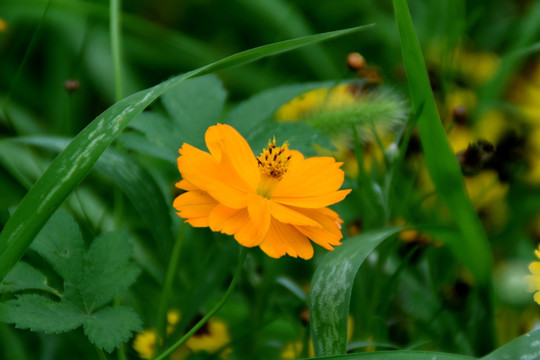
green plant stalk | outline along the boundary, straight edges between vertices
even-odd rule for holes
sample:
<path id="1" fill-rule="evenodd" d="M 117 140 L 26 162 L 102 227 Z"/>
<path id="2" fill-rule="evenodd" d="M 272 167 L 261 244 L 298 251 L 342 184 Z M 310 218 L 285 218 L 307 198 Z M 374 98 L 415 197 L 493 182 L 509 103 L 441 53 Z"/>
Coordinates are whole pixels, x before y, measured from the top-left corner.
<path id="1" fill-rule="evenodd" d="M 461 236 L 448 243 L 455 256 L 462 261 L 472 273 L 478 285 L 481 299 L 485 308 L 485 314 L 477 326 L 478 343 L 476 345 L 476 352 L 483 354 L 493 349 L 495 345 L 495 339 L 493 319 L 493 302 L 491 276 L 493 261 L 491 249 L 481 223 L 465 191 L 463 178 L 460 167 L 449 144 L 438 113 L 421 49 L 411 19 L 406 0 L 393 0 L 397 25 L 399 31 L 404 63 L 410 90 L 411 98 L 415 113 L 420 107 L 424 107 L 418 121 L 418 127 L 428 170 L 436 189 L 437 193 L 447 206 L 460 231 Z"/>
<path id="2" fill-rule="evenodd" d="M 178 348 L 183 344 L 201 328 L 216 312 L 220 310 L 222 306 L 226 303 L 228 299 L 234 290 L 241 274 L 247 253 L 247 248 L 241 246 L 241 252 L 239 257 L 239 261 L 232 280 L 228 288 L 223 296 L 217 304 L 210 310 L 206 316 L 202 319 L 187 333 L 168 349 L 164 352 L 155 358 L 155 360 L 161 360 L 169 356 L 172 352 Z"/>
<path id="3" fill-rule="evenodd" d="M 182 223 L 181 227 L 177 236 L 172 252 L 161 295 L 156 324 L 157 334 L 157 339 L 156 344 L 162 344 L 159 339 L 164 339 L 166 324 L 166 316 L 169 298 L 174 278 L 177 269 L 185 231 L 185 223 Z"/>
<path id="4" fill-rule="evenodd" d="M 101 349 L 96 346 L 95 347 L 98 357 L 99 360 L 107 360 L 107 358 L 105 354 L 102 349 Z"/>
<path id="5" fill-rule="evenodd" d="M 24 253 L 34 238 L 52 214 L 90 171 L 97 160 L 105 150 L 123 130 L 133 118 L 165 92 L 177 84 L 187 79 L 255 61 L 262 58 L 286 52 L 307 45 L 364 30 L 368 25 L 303 37 L 258 47 L 235 54 L 197 69 L 172 78 L 153 87 L 133 94 L 114 104 L 83 129 L 58 156 L 28 192 L 19 204 L 0 234 L 0 282 L 7 274 Z"/>
<path id="6" fill-rule="evenodd" d="M 121 26 L 121 0 L 110 0 L 110 25 L 111 47 L 114 68 L 115 86 L 115 96 L 117 102 L 123 98 L 122 66 L 121 36 L 120 32 Z"/>

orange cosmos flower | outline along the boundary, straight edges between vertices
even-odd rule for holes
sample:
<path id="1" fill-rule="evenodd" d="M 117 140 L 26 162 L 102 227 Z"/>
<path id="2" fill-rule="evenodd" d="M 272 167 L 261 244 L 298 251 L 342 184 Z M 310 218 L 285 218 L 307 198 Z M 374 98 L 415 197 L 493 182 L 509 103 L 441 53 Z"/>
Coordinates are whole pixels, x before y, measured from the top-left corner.
<path id="1" fill-rule="evenodd" d="M 234 236 L 237 242 L 246 247 L 258 246 L 271 257 L 278 258 L 286 254 L 307 259 L 313 257 L 313 248 L 308 238 L 328 250 L 333 250 L 333 246 L 340 245 L 342 221 L 337 213 L 325 207 L 343 200 L 351 190 L 339 190 L 344 180 L 344 172 L 339 168 L 342 164 L 329 157 L 317 157 L 306 159 L 300 152 L 289 149 L 287 142 L 278 147 L 273 139 L 259 157 L 255 157 L 248 143 L 235 129 L 228 125 L 220 124 L 208 128 L 205 139 L 209 154 L 185 143 L 179 151 L 178 166 L 183 179 L 175 185 L 186 191 L 175 199 L 173 206 L 178 210 L 178 215 L 194 227 L 209 227 L 213 230 Z"/>

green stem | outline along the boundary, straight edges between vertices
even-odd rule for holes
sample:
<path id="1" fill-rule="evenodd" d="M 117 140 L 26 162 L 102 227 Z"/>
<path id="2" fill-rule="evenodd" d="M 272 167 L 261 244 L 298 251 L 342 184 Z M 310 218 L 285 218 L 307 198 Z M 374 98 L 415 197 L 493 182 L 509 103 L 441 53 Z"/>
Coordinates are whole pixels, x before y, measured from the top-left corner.
<path id="1" fill-rule="evenodd" d="M 111 49 L 113 60 L 115 83 L 115 98 L 117 102 L 123 98 L 123 90 L 121 68 L 122 61 L 120 29 L 121 19 L 121 0 L 110 0 L 110 25 L 111 45 Z"/>
<path id="2" fill-rule="evenodd" d="M 155 343 L 160 345 L 159 339 L 164 339 L 165 329 L 165 322 L 168 303 L 173 282 L 176 272 L 180 255 L 181 247 L 183 241 L 186 226 L 182 224 L 174 245 L 171 256 L 161 295 L 156 324 L 158 342 Z"/>
<path id="3" fill-rule="evenodd" d="M 95 348 L 98 356 L 99 360 L 108 360 L 105 354 L 102 349 L 101 349 L 96 346 Z"/>
<path id="4" fill-rule="evenodd" d="M 242 247 L 239 259 L 239 262 L 232 280 L 227 290 L 223 296 L 220 300 L 210 311 L 206 316 L 202 319 L 187 333 L 173 345 L 168 349 L 157 357 L 156 356 L 155 360 L 161 360 L 169 356 L 172 352 L 178 348 L 183 344 L 201 328 L 226 302 L 232 293 L 235 288 L 243 268 L 244 263 L 247 253 L 247 248 Z"/>

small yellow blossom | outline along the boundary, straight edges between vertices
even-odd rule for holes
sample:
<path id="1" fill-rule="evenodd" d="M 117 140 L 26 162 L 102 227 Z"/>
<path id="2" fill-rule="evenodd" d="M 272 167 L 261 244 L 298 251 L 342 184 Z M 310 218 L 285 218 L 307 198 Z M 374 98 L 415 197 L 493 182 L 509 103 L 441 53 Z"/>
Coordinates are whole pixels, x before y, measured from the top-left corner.
<path id="1" fill-rule="evenodd" d="M 215 353 L 230 342 L 229 332 L 226 323 L 218 319 L 212 319 L 193 336 L 187 340 L 186 345 L 189 349 L 195 353 L 197 352 L 204 351 L 211 353 Z"/>
<path id="2" fill-rule="evenodd" d="M 329 250 L 341 244 L 341 220 L 338 214 L 326 207 L 344 199 L 351 190 L 339 190 L 344 180 L 344 173 L 339 167 L 343 164 L 330 157 L 315 157 L 307 159 L 298 151 L 290 150 L 287 143 L 277 147 L 275 140 L 271 141 L 257 158 L 246 141 L 235 129 L 228 125 L 218 124 L 209 128 L 204 136 L 209 153 L 184 143 L 179 152 L 178 167 L 183 179 L 175 185 L 186 192 L 177 197 L 173 204 L 179 216 L 195 227 L 208 227 L 212 230 L 232 235 L 238 243 L 246 247 L 258 246 L 269 256 L 278 258 L 286 254 L 307 259 L 313 256 L 313 247 L 308 239 Z"/>
<path id="3" fill-rule="evenodd" d="M 154 353 L 157 335 L 155 330 L 151 329 L 152 330 L 144 330 L 143 332 L 136 334 L 133 344 L 133 348 L 138 354 L 141 359 L 151 359 Z"/>
<path id="4" fill-rule="evenodd" d="M 528 283 L 528 288 L 529 292 L 534 292 L 534 301 L 540 305 L 540 261 L 534 261 L 529 265 L 529 269 L 532 275 L 527 276 Z M 540 245 L 539 248 L 535 250 L 535 254 L 538 259 L 540 259 Z"/>

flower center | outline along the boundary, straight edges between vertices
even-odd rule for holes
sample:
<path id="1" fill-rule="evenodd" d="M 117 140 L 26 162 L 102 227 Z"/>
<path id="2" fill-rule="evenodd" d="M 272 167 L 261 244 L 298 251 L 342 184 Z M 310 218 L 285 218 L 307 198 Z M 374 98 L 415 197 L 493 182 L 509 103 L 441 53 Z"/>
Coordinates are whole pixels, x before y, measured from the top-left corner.
<path id="1" fill-rule="evenodd" d="M 258 165 L 262 176 L 257 191 L 258 194 L 266 198 L 270 198 L 275 187 L 279 182 L 282 177 L 288 170 L 289 161 L 292 156 L 288 148 L 288 143 L 286 142 L 281 146 L 276 146 L 276 141 L 274 136 L 273 140 L 269 140 L 267 148 L 264 148 L 262 153 L 257 158 Z"/>

